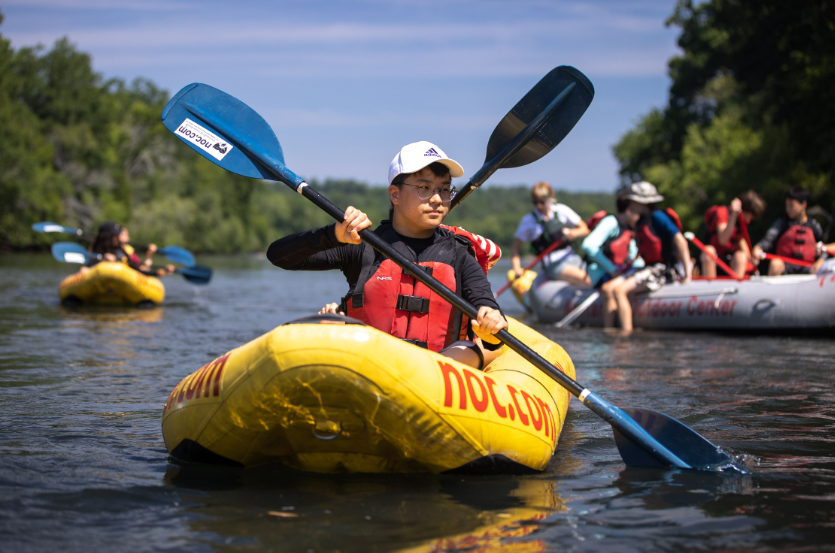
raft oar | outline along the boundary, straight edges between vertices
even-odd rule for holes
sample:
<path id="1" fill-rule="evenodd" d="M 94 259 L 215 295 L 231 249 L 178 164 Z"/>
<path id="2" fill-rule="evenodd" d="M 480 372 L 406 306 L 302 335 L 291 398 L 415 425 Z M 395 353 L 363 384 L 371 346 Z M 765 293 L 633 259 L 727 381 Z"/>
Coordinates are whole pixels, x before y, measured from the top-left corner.
<path id="1" fill-rule="evenodd" d="M 559 238 L 552 243 L 531 262 L 523 268 L 523 272 L 529 270 L 539 262 L 547 255 L 562 245 L 566 243 L 565 238 Z M 517 276 L 516 278 L 502 286 L 494 295 L 494 298 L 497 298 L 509 288 L 516 279 L 521 278 Z"/>
<path id="2" fill-rule="evenodd" d="M 684 236 L 695 245 L 704 253 L 710 257 L 721 268 L 731 277 L 741 282 L 745 280 L 745 276 L 741 277 L 729 266 L 720 258 L 716 255 L 707 250 L 705 245 L 691 232 L 685 232 Z"/>
<path id="3" fill-rule="evenodd" d="M 165 257 L 175 263 L 181 264 L 187 267 L 191 267 L 195 265 L 195 259 L 193 254 L 183 247 L 172 245 L 157 250 L 156 253 Z M 50 222 L 41 222 L 32 225 L 32 229 L 38 232 L 45 233 L 59 232 L 60 233 L 74 234 L 80 237 L 89 237 L 83 230 L 65 226 Z M 147 246 L 134 245 L 138 249 L 147 249 Z"/>
<path id="4" fill-rule="evenodd" d="M 558 145 L 573 128 L 585 112 L 594 97 L 594 86 L 583 73 L 570 66 L 558 66 L 541 79 L 505 116 L 494 130 L 488 142 L 485 163 L 457 193 L 451 202 L 450 211 L 481 185 L 498 169 L 524 166 L 541 158 Z"/>
<path id="5" fill-rule="evenodd" d="M 185 87 L 171 99 L 162 112 L 163 123 L 173 133 L 208 160 L 231 172 L 251 178 L 263 178 L 282 182 L 311 201 L 337 221 L 344 221 L 344 211 L 332 203 L 285 166 L 281 147 L 273 131 L 262 117 L 242 102 L 210 86 L 195 83 Z M 682 424 L 663 414 L 648 409 L 632 409 L 627 411 L 611 405 L 575 381 L 504 329 L 494 335 L 505 344 L 552 378 L 613 427 L 617 444 L 623 459 L 628 465 L 710 470 L 733 468 L 743 471 L 730 456 Z M 359 233 L 363 240 L 472 319 L 478 317 L 476 308 L 458 296 L 394 249 L 371 230 L 365 229 Z"/>
<path id="6" fill-rule="evenodd" d="M 69 263 L 86 264 L 93 260 L 98 261 L 103 261 L 103 256 L 100 254 L 92 254 L 79 244 L 70 242 L 59 242 L 52 245 L 51 251 L 53 256 L 57 261 Z M 211 279 L 212 273 L 212 269 L 208 267 L 195 265 L 195 266 L 183 268 L 176 268 L 174 272 L 183 276 L 187 280 L 198 285 L 208 284 Z"/>
<path id="7" fill-rule="evenodd" d="M 791 258 L 769 253 L 765 253 L 764 255 L 766 259 L 772 260 L 774 259 L 782 261 L 789 264 L 792 264 L 804 267 L 811 267 L 815 263 L 802 260 Z"/>
<path id="8" fill-rule="evenodd" d="M 571 323 L 584 313 L 600 296 L 599 285 L 596 290 L 562 319 L 554 325 L 558 328 L 562 328 Z M 628 262 L 622 269 L 613 273 L 611 279 L 617 278 L 626 272 L 633 264 L 637 260 L 637 256 Z"/>

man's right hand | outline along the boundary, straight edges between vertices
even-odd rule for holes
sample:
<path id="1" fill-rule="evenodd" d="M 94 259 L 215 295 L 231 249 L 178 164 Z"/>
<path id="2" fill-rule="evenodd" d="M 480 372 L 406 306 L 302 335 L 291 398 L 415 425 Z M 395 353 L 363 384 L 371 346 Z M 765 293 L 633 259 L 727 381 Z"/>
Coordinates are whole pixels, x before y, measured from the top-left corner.
<path id="1" fill-rule="evenodd" d="M 362 240 L 359 235 L 359 232 L 372 226 L 372 222 L 368 218 L 366 214 L 351 206 L 346 209 L 343 222 L 335 225 L 335 236 L 338 242 L 352 244 L 360 244 Z"/>
<path id="2" fill-rule="evenodd" d="M 344 316 L 345 312 L 339 311 L 339 304 L 335 303 L 329 303 L 318 312 L 317 314 L 321 315 L 326 314 L 336 314 Z"/>
<path id="3" fill-rule="evenodd" d="M 742 205 L 741 201 L 737 198 L 735 198 L 731 201 L 730 206 L 730 211 L 734 213 L 738 214 L 740 213 L 742 209 Z"/>

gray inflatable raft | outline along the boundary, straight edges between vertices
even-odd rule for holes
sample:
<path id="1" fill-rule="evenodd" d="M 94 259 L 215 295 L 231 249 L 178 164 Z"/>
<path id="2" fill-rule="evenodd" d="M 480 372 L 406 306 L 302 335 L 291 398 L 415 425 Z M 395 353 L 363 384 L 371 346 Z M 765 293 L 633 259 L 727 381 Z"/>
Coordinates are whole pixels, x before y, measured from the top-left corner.
<path id="1" fill-rule="evenodd" d="M 675 283 L 664 286 L 658 291 L 636 295 L 632 301 L 633 323 L 636 328 L 689 330 L 702 329 L 765 330 L 799 330 L 804 329 L 824 331 L 829 328 L 835 336 L 835 274 L 822 274 L 816 275 L 796 275 L 776 277 L 753 277 L 747 281 L 725 280 L 697 280 L 685 285 Z M 553 323 L 559 321 L 593 292 L 592 288 L 580 288 L 561 281 L 549 281 L 540 276 L 534 282 L 527 294 L 527 300 L 540 323 Z M 599 326 L 603 324 L 601 305 L 602 299 L 598 299 L 574 323 L 582 325 Z"/>

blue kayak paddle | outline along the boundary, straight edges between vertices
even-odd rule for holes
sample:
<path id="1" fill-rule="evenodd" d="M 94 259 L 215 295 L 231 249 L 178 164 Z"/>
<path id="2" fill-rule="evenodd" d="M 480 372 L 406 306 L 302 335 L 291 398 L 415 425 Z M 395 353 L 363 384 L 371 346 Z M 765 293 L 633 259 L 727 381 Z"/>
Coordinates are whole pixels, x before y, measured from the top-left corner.
<path id="1" fill-rule="evenodd" d="M 157 250 L 157 253 L 165 257 L 171 261 L 189 267 L 195 266 L 195 259 L 193 254 L 183 247 L 172 245 Z M 57 232 L 70 234 L 74 234 L 80 237 L 87 237 L 87 233 L 80 229 L 65 226 L 50 222 L 40 222 L 32 225 L 32 229 L 38 232 L 45 233 Z M 135 246 L 138 249 L 147 249 L 147 247 Z"/>
<path id="2" fill-rule="evenodd" d="M 233 97 L 208 85 L 195 83 L 185 87 L 171 99 L 162 112 L 163 123 L 169 130 L 208 160 L 233 173 L 252 178 L 275 180 L 283 182 L 341 223 L 344 219 L 344 211 L 332 203 L 285 166 L 282 149 L 273 131 L 263 118 L 249 107 Z M 505 330 L 500 330 L 495 336 L 578 398 L 583 404 L 613 427 L 618 448 L 625 463 L 630 466 L 653 466 L 716 471 L 734 469 L 745 472 L 732 457 L 676 420 L 651 410 L 637 409 L 625 410 L 610 404 L 571 378 Z M 477 309 L 395 250 L 369 228 L 359 233 L 363 240 L 472 319 L 477 318 Z"/>
<path id="3" fill-rule="evenodd" d="M 582 72 L 570 66 L 558 66 L 541 79 L 506 115 L 495 128 L 488 142 L 485 163 L 451 201 L 450 211 L 481 185 L 498 169 L 525 166 L 543 157 L 559 144 L 578 122 L 594 98 L 594 86 Z"/>
<path id="4" fill-rule="evenodd" d="M 86 264 L 92 261 L 103 261 L 101 254 L 92 254 L 79 244 L 71 242 L 59 242 L 52 245 L 51 250 L 53 256 L 57 261 L 69 263 Z M 187 280 L 198 285 L 208 284 L 211 279 L 212 271 L 209 267 L 195 265 L 191 267 L 176 268 L 174 272 L 183 276 Z"/>

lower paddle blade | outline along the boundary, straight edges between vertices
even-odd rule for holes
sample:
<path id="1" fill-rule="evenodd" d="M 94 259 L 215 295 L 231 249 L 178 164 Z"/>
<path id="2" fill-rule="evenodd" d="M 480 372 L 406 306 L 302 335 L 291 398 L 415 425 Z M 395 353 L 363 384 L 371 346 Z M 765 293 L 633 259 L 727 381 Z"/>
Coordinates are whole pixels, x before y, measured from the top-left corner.
<path id="1" fill-rule="evenodd" d="M 501 166 L 505 168 L 519 167 L 533 162 L 544 156 L 560 143 L 573 128 L 585 112 L 594 97 L 594 88 L 589 79 L 578 70 L 569 66 L 559 66 L 542 78 L 514 107 L 504 118 L 495 129 L 488 142 L 486 160 L 490 159 L 500 151 L 530 123 L 563 91 L 573 83 L 577 84 L 560 107 L 560 116 L 551 118 L 520 151 Z"/>
<path id="2" fill-rule="evenodd" d="M 53 257 L 60 262 L 84 264 L 88 262 L 90 256 L 86 249 L 79 244 L 68 242 L 59 242 L 52 245 L 51 250 Z"/>
<path id="3" fill-rule="evenodd" d="M 195 264 L 195 259 L 193 254 L 184 248 L 179 246 L 168 246 L 158 250 L 157 253 L 176 263 L 178 263 L 187 267 L 193 267 Z"/>
<path id="4" fill-rule="evenodd" d="M 211 161 L 229 171 L 246 177 L 275 179 L 274 175 L 247 154 L 255 144 L 282 164 L 284 163 L 283 152 L 274 132 L 263 118 L 246 104 L 223 92 L 205 84 L 193 83 L 180 90 L 163 109 L 162 120 L 165 127 L 199 153 Z"/>
<path id="5" fill-rule="evenodd" d="M 718 471 L 732 469 L 742 472 L 746 472 L 731 456 L 682 423 L 660 412 L 649 409 L 632 408 L 621 409 L 634 420 L 656 440 L 694 469 Z M 636 443 L 622 435 L 617 429 L 613 429 L 616 443 L 623 459 L 628 466 L 668 468 Z"/>
<path id="6" fill-rule="evenodd" d="M 182 275 L 187 280 L 192 283 L 202 285 L 207 284 L 210 282 L 212 275 L 212 269 L 208 267 L 196 265 L 192 267 L 176 269 L 176 272 Z"/>

